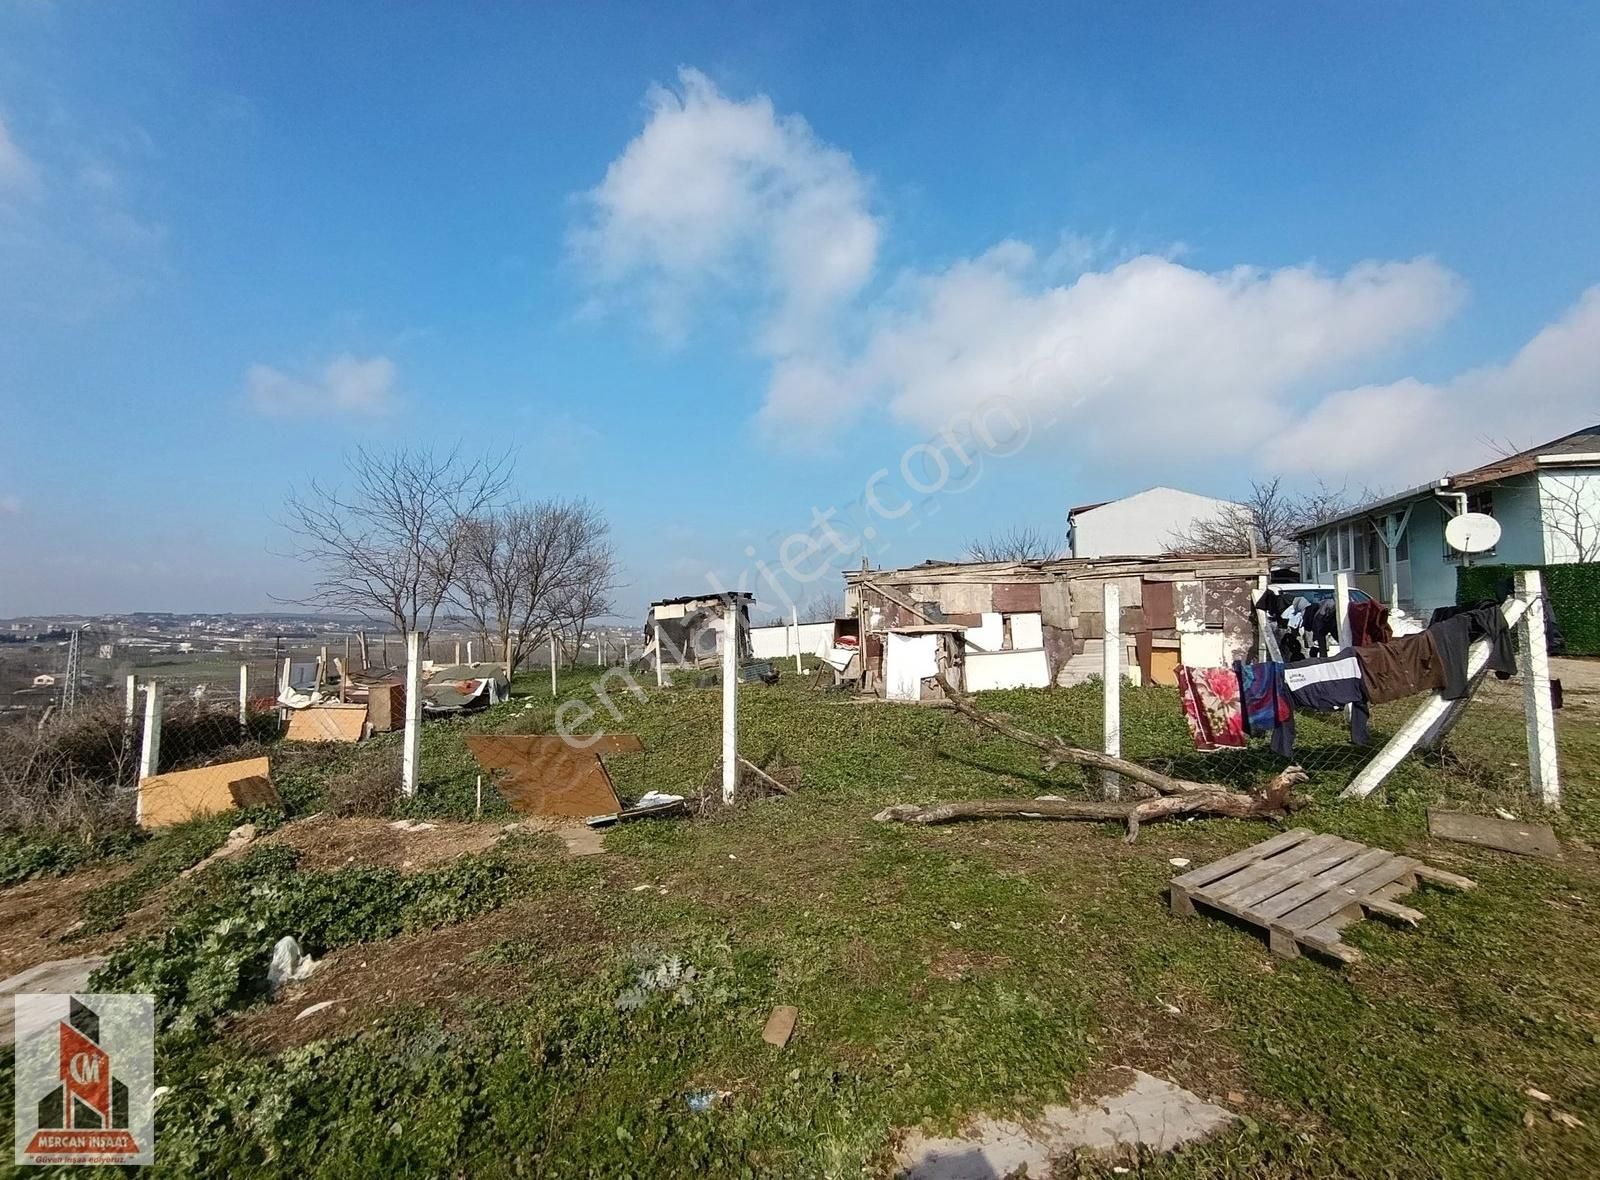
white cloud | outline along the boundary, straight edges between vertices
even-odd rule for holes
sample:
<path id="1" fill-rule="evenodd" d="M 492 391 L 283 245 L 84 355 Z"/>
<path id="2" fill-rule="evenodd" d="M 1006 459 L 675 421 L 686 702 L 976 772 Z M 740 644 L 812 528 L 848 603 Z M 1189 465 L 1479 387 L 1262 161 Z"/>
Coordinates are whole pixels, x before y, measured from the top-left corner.
<path id="1" fill-rule="evenodd" d="M 1600 421 L 1600 288 L 1590 287 L 1558 321 L 1543 328 L 1506 363 L 1473 369 L 1438 384 L 1408 378 L 1384 385 L 1371 385 L 1329 393 L 1265 448 L 1265 461 L 1276 470 L 1307 470 L 1372 479 L 1388 487 L 1405 486 L 1485 462 L 1505 449 L 1532 446 Z"/>
<path id="2" fill-rule="evenodd" d="M 614 297 L 628 291 L 639 299 L 656 332 L 673 343 L 683 340 L 708 299 L 732 295 L 756 299 L 764 309 L 759 348 L 778 357 L 810 345 L 873 274 L 881 227 L 868 208 L 868 186 L 845 153 L 818 140 L 803 118 L 778 115 L 766 95 L 739 102 L 725 97 L 703 73 L 686 68 L 679 71 L 679 90 L 653 86 L 647 97 L 646 127 L 609 166 L 602 182 L 584 196 L 585 220 L 573 235 L 574 253 L 596 283 Z"/>
<path id="3" fill-rule="evenodd" d="M 937 269 L 912 270 L 874 286 L 883 223 L 871 207 L 871 184 L 844 152 L 820 140 L 798 115 L 778 115 L 768 97 L 732 101 L 701 73 L 684 68 L 677 90 L 651 89 L 645 125 L 583 199 L 583 218 L 571 241 L 604 306 L 635 300 L 660 335 L 678 341 L 706 314 L 757 311 L 749 338 L 773 366 L 758 420 L 768 436 L 792 443 L 825 441 L 860 413 L 876 406 L 918 430 L 934 430 L 1003 396 L 1037 423 L 1057 425 L 1077 457 L 1110 463 L 1219 462 L 1387 484 L 1464 465 L 1487 453 L 1489 438 L 1533 443 L 1590 421 L 1600 405 L 1600 287 L 1506 362 L 1432 384 L 1414 378 L 1320 394 L 1356 379 L 1451 318 L 1467 295 L 1465 281 L 1434 259 L 1361 261 L 1339 273 L 1312 265 L 1203 269 L 1183 264 L 1183 247 L 1136 253 L 1113 232 L 1089 236 L 1065 230 L 1044 252 L 1012 240 Z"/>
<path id="4" fill-rule="evenodd" d="M 20 516 L 22 512 L 23 502 L 20 496 L 15 494 L 0 495 L 0 516 Z"/>
<path id="5" fill-rule="evenodd" d="M 1176 454 L 1238 454 L 1282 424 L 1291 394 L 1307 382 L 1334 375 L 1442 322 L 1460 302 L 1462 283 L 1432 260 L 1362 263 L 1337 276 L 1310 267 L 1236 268 L 1210 273 L 1146 254 L 1055 286 L 1048 281 L 1054 262 L 1011 240 L 939 272 L 901 279 L 888 310 L 880 311 L 861 355 L 848 367 L 830 369 L 794 364 L 776 374 L 760 417 L 769 431 L 780 436 L 825 432 L 866 404 L 885 399 L 896 418 L 930 430 L 997 398 L 1005 398 L 1038 423 L 1061 423 L 1092 444 L 1147 458 Z"/>
<path id="6" fill-rule="evenodd" d="M 397 367 L 388 357 L 380 356 L 363 359 L 345 353 L 330 360 L 318 374 L 305 377 L 293 376 L 273 367 L 261 364 L 251 366 L 246 375 L 247 396 L 255 411 L 272 416 L 318 417 L 343 416 L 383 416 L 396 406 Z"/>
<path id="7" fill-rule="evenodd" d="M 34 192 L 38 184 L 38 171 L 36 166 L 11 136 L 4 118 L 0 116 L 0 192 L 10 192 L 28 195 Z"/>

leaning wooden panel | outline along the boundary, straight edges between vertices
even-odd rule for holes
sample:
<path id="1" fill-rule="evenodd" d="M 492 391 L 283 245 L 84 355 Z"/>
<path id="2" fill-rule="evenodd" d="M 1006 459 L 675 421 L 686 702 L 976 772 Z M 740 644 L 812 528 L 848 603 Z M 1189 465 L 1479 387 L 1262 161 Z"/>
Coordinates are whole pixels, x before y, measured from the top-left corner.
<path id="1" fill-rule="evenodd" d="M 473 735 L 464 739 L 477 762 L 492 774 L 497 788 L 515 810 L 530 815 L 581 818 L 617 813 L 622 808 L 599 752 L 635 752 L 643 747 L 636 735 L 613 735 L 583 750 L 554 735 Z"/>
<path id="2" fill-rule="evenodd" d="M 1299 828 L 1172 879 L 1170 890 L 1172 912 L 1191 917 L 1201 905 L 1238 918 L 1266 931 L 1271 952 L 1282 957 L 1296 958 L 1304 947 L 1345 963 L 1358 961 L 1360 953 L 1340 940 L 1341 929 L 1374 913 L 1414 928 L 1425 915 L 1396 900 L 1416 887 L 1419 879 L 1459 889 L 1473 888 L 1471 880 L 1435 870 L 1413 859 L 1333 836 L 1317 836 Z"/>
<path id="3" fill-rule="evenodd" d="M 292 711 L 284 736 L 285 741 L 316 742 L 358 742 L 363 738 L 367 719 L 367 704 L 323 704 Z"/>
<path id="4" fill-rule="evenodd" d="M 275 804 L 280 800 L 270 781 L 268 757 L 261 757 L 148 777 L 139 783 L 138 814 L 140 825 L 147 828 L 164 827 L 198 817 L 232 810 L 238 807 Z"/>

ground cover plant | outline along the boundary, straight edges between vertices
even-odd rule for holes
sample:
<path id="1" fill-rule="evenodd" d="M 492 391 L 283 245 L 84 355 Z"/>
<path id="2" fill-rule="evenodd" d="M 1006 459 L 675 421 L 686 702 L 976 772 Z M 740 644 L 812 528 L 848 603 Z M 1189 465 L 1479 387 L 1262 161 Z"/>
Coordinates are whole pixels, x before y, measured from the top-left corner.
<path id="1" fill-rule="evenodd" d="M 798 791 L 690 821 L 650 821 L 611 830 L 602 856 L 570 857 L 551 835 L 512 832 L 484 851 L 415 870 L 363 865 L 314 872 L 288 848 L 268 846 L 182 881 L 173 869 L 227 832 L 170 832 L 143 841 L 116 864 L 148 881 L 161 913 L 118 947 L 96 986 L 148 988 L 161 1002 L 159 1173 L 202 1175 L 704 1175 L 851 1176 L 888 1174 L 898 1131 L 922 1122 L 949 1131 L 974 1112 L 1019 1113 L 1091 1093 L 1107 1068 L 1130 1064 L 1165 1076 L 1242 1114 L 1237 1130 L 1139 1168 L 1151 1177 L 1573 1176 L 1600 1173 L 1600 949 L 1591 934 L 1600 903 L 1595 776 L 1600 769 L 1600 703 L 1571 694 L 1561 721 L 1566 807 L 1552 819 L 1565 845 L 1561 861 L 1522 860 L 1429 839 L 1425 809 L 1438 804 L 1536 814 L 1523 790 L 1522 719 L 1510 694 L 1475 703 L 1444 756 L 1412 759 L 1372 800 L 1339 801 L 1348 773 L 1329 762 L 1305 787 L 1318 804 L 1289 822 L 1416 855 L 1480 882 L 1464 896 L 1425 889 L 1411 899 L 1428 917 L 1417 931 L 1364 921 L 1345 935 L 1365 956 L 1351 968 L 1273 959 L 1257 936 L 1217 920 L 1172 917 L 1163 894 L 1174 856 L 1201 864 L 1272 834 L 1264 822 L 1210 820 L 1151 823 L 1128 845 L 1119 826 L 995 821 L 923 829 L 871 822 L 890 803 L 1094 791 L 1095 780 L 1070 768 L 1044 773 L 1035 752 L 942 710 L 850 702 L 789 677 L 741 691 L 741 746 L 754 761 L 800 768 Z M 641 734 L 646 753 L 612 761 L 621 792 L 697 790 L 717 757 L 718 691 L 650 686 L 644 700 L 613 689 L 607 730 Z M 460 740 L 471 731 L 548 732 L 554 719 L 548 684 L 530 680 L 487 715 L 427 726 L 424 792 L 390 812 L 501 827 L 514 821 L 490 786 L 483 820 L 475 822 L 477 769 Z M 1124 753 L 1170 772 L 1242 786 L 1268 777 L 1269 755 L 1202 760 L 1192 752 L 1171 691 L 1146 687 L 1123 696 Z M 1037 732 L 1093 736 L 1100 726 L 1098 689 L 985 693 L 982 704 Z M 394 745 L 386 739 L 287 768 L 282 837 L 323 806 L 326 786 Z M 265 952 L 286 932 L 326 961 L 304 990 L 273 1003 L 263 994 Z M 796 1037 L 781 1051 L 759 1040 L 766 1013 L 779 1002 L 800 1008 Z M 1339 748 L 1342 728 L 1311 719 L 1301 727 L 1306 752 Z M 1111 1161 L 1061 1161 L 1058 1175 L 1111 1175 Z M 565 677 L 561 696 L 593 694 L 588 672 Z M 295 1022 L 301 1006 L 337 999 L 326 1013 Z M 1390 731 L 1406 711 L 1380 710 L 1374 727 Z"/>

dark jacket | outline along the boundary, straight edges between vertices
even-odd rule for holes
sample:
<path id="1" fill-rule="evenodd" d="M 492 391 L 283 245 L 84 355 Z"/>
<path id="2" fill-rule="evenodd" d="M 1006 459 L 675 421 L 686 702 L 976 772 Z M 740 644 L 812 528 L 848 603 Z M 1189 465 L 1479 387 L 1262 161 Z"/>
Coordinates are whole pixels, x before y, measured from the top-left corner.
<path id="1" fill-rule="evenodd" d="M 1480 638 L 1488 640 L 1489 650 L 1488 668 L 1504 679 L 1516 671 L 1516 658 L 1511 629 L 1506 625 L 1501 606 L 1485 604 L 1452 615 L 1431 625 L 1426 632 L 1432 638 L 1442 666 L 1443 680 L 1442 696 L 1449 701 L 1468 696 L 1467 658 L 1471 644 Z"/>
<path id="2" fill-rule="evenodd" d="M 1355 648 L 1363 670 L 1363 683 L 1370 703 L 1378 704 L 1444 687 L 1444 671 L 1431 632 L 1425 631 L 1419 634 L 1404 637 L 1382 644 Z"/>

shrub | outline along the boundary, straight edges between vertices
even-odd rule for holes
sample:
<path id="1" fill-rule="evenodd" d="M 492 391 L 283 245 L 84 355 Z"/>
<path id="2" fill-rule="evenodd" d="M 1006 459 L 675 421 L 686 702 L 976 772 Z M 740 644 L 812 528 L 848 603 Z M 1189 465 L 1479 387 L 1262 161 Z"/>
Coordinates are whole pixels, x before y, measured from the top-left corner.
<path id="1" fill-rule="evenodd" d="M 1482 565 L 1458 568 L 1456 603 L 1467 604 L 1497 597 L 1499 585 L 1520 569 L 1539 569 L 1554 614 L 1566 641 L 1566 654 L 1576 656 L 1600 656 L 1600 563 L 1566 563 L 1545 566 L 1512 565 Z"/>

